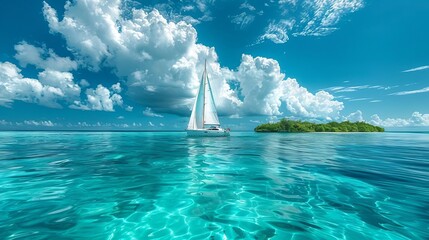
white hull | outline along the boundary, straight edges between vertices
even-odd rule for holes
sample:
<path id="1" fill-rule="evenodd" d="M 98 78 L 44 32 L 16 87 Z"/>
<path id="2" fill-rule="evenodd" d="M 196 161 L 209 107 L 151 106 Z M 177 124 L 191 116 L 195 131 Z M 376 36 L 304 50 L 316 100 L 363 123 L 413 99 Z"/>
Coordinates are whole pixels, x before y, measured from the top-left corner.
<path id="1" fill-rule="evenodd" d="M 230 132 L 228 130 L 222 129 L 215 130 L 201 129 L 198 129 L 194 130 L 187 130 L 187 132 L 188 136 L 195 137 L 225 137 L 230 136 Z"/>

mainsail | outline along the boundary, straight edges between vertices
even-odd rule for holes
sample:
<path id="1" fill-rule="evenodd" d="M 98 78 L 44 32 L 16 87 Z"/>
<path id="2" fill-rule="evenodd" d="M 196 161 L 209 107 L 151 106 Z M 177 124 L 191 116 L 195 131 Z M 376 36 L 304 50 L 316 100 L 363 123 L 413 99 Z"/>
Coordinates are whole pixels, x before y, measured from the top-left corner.
<path id="1" fill-rule="evenodd" d="M 188 126 L 189 131 L 190 130 L 203 129 L 207 127 L 214 126 L 218 126 L 220 125 L 213 96 L 211 87 L 207 73 L 206 64 L 205 62 L 204 72 L 203 72 L 199 90 L 195 102 L 190 119 Z"/>

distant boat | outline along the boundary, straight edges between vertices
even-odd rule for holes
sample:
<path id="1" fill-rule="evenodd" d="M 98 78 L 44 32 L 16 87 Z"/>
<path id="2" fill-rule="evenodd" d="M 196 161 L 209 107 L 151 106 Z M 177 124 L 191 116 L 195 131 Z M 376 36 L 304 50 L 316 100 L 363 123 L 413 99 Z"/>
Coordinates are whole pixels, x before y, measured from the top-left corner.
<path id="1" fill-rule="evenodd" d="M 210 83 L 208 77 L 206 65 L 205 61 L 204 69 L 198 93 L 196 97 L 194 106 L 192 111 L 187 129 L 186 128 L 188 136 L 193 136 L 222 137 L 230 135 L 230 130 L 221 128 L 214 100 Z"/>

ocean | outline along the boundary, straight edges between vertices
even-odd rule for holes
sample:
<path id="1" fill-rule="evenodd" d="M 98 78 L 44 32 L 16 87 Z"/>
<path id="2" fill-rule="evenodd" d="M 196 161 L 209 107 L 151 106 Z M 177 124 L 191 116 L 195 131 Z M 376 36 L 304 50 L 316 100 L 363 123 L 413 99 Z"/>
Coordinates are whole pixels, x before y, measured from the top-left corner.
<path id="1" fill-rule="evenodd" d="M 429 133 L 296 133 L 271 133 L 233 132 L 228 138 L 188 138 L 184 132 L 0 132 L 0 239 L 244 239 L 429 239 Z"/>

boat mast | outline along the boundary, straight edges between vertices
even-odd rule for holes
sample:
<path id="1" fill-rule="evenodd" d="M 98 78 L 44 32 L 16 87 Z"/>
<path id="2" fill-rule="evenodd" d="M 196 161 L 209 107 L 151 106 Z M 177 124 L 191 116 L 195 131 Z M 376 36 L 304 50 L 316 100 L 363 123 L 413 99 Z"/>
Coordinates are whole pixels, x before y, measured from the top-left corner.
<path id="1" fill-rule="evenodd" d="M 206 101 L 205 97 L 206 77 L 207 79 L 206 64 L 207 60 L 205 60 L 204 70 L 203 75 L 203 108 L 202 125 L 203 130 L 204 128 L 204 123 L 205 107 Z"/>

